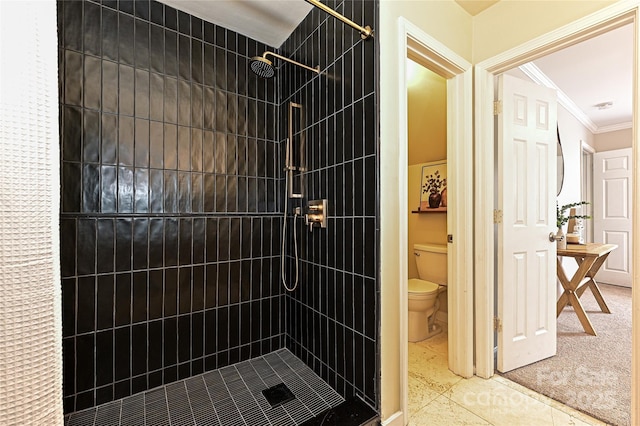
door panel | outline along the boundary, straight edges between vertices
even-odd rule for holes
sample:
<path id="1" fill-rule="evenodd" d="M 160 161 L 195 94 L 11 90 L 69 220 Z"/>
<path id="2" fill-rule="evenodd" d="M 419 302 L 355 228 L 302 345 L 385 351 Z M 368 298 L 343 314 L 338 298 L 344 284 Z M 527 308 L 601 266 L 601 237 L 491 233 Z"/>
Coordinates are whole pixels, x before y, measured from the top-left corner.
<path id="1" fill-rule="evenodd" d="M 556 159 L 556 129 L 557 111 L 555 91 L 504 74 L 499 77 L 498 94 L 503 106 L 503 112 L 498 115 L 498 208 L 503 214 L 503 220 L 498 225 L 497 257 L 498 261 L 498 317 L 502 325 L 498 329 L 498 371 L 505 372 L 556 354 L 556 325 L 555 268 L 556 244 L 549 241 L 549 233 L 555 231 Z"/>
<path id="2" fill-rule="evenodd" d="M 601 282 L 630 287 L 632 282 L 631 276 L 632 206 L 632 200 L 631 181 L 632 177 L 631 163 L 631 147 L 627 149 L 599 152 L 594 155 L 594 201 L 593 210 L 594 232 L 594 242 L 617 244 L 618 248 L 611 253 L 597 274 L 596 279 Z"/>

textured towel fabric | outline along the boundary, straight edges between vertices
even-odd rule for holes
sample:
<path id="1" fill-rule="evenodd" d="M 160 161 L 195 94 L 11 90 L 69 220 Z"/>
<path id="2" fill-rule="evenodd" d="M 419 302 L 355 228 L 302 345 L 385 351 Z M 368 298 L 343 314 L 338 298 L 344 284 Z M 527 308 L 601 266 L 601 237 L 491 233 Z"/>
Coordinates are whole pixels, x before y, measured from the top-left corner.
<path id="1" fill-rule="evenodd" d="M 0 2 L 0 132 L 0 425 L 62 425 L 61 307 L 59 277 L 59 175 L 56 7 L 55 0 Z"/>

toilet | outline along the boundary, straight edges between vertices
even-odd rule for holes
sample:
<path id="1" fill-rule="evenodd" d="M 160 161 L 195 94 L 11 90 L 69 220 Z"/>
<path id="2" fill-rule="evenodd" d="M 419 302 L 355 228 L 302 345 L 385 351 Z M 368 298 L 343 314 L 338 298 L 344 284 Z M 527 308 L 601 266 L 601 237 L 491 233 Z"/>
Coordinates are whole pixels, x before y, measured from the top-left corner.
<path id="1" fill-rule="evenodd" d="M 424 340 L 441 332 L 441 327 L 435 324 L 435 314 L 438 309 L 438 295 L 446 290 L 447 280 L 447 246 L 435 244 L 415 244 L 413 247 L 419 278 L 413 278 L 408 280 L 408 341 L 413 342 Z"/>

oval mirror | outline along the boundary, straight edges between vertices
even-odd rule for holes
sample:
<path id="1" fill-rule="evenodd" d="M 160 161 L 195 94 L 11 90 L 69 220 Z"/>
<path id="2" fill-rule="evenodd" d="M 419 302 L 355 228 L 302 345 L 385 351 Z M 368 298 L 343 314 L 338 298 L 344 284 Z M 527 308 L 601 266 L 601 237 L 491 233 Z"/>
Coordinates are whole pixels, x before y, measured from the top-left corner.
<path id="1" fill-rule="evenodd" d="M 557 195 L 559 195 L 562 189 L 564 178 L 564 163 L 563 152 L 560 138 L 559 133 L 559 129 L 557 129 Z"/>

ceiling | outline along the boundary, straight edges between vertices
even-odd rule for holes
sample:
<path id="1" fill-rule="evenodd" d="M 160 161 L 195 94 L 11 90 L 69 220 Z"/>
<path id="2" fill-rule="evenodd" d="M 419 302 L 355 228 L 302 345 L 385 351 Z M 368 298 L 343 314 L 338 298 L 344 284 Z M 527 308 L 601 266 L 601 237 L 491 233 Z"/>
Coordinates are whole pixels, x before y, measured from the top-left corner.
<path id="1" fill-rule="evenodd" d="M 546 56 L 519 68 L 530 78 L 537 83 L 558 89 L 558 102 L 567 109 L 586 127 L 594 134 L 613 131 L 631 127 L 633 108 L 633 75 L 633 49 L 634 31 L 632 23 Z M 611 106 L 600 108 L 599 104 L 605 104 L 611 102 Z"/>
<path id="2" fill-rule="evenodd" d="M 541 58 L 521 68 L 527 76 L 538 83 L 559 89 L 559 102 L 566 108 L 593 133 L 600 133 L 629 127 L 632 119 L 632 91 L 633 25 L 628 25 Z M 163 3 L 277 48 L 285 41 L 313 7 L 303 0 L 159 0 Z M 475 16 L 495 4 L 499 0 L 454 0 L 471 15 Z M 598 109 L 597 104 L 612 102 L 612 106 L 606 109 Z M 374 24 L 363 22 L 362 26 Z"/>
<path id="3" fill-rule="evenodd" d="M 159 0 L 160 2 L 198 17 L 215 24 L 219 25 L 276 48 L 280 46 L 307 15 L 313 6 L 303 0 L 168 0 Z"/>
<path id="4" fill-rule="evenodd" d="M 304 0 L 159 0 L 160 2 L 215 24 L 232 30 L 276 48 L 281 46 L 293 31 L 311 10 L 313 6 Z M 498 0 L 455 0 L 459 5 L 471 15 L 474 16 L 498 2 Z M 362 26 L 369 25 L 373 27 L 373 23 L 357 23 Z"/>
<path id="5" fill-rule="evenodd" d="M 493 5 L 500 0 L 455 0 L 464 10 L 471 15 L 474 16 L 478 14 Z"/>

